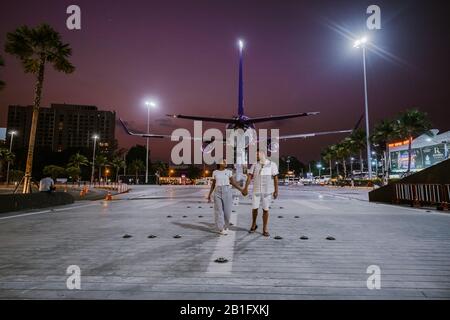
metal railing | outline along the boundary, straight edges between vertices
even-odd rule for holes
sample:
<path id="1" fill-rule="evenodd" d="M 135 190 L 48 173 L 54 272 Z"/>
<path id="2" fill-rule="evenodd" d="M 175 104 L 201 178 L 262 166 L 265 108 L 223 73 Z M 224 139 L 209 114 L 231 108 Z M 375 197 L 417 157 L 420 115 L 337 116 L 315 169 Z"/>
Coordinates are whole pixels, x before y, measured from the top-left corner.
<path id="1" fill-rule="evenodd" d="M 407 203 L 413 206 L 423 206 L 427 205 L 436 206 L 440 210 L 445 210 L 449 208 L 450 200 L 450 185 L 448 184 L 444 185 L 440 184 L 405 184 L 399 183 L 395 185 L 395 194 L 394 203 Z"/>
<path id="2" fill-rule="evenodd" d="M 113 190 L 118 192 L 119 193 L 123 193 L 128 191 L 130 189 L 129 188 L 128 184 L 122 183 L 95 183 L 89 186 L 92 188 L 96 188 L 100 189 Z"/>

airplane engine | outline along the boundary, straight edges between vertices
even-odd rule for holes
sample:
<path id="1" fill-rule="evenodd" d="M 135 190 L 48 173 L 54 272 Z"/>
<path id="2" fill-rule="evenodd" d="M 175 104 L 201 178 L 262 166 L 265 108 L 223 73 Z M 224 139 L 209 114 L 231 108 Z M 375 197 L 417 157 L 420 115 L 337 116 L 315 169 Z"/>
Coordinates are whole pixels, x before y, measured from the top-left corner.
<path id="1" fill-rule="evenodd" d="M 206 141 L 208 142 L 203 142 L 202 147 L 201 149 L 202 153 L 207 154 L 211 153 L 214 149 L 214 145 L 213 141 Z"/>
<path id="2" fill-rule="evenodd" d="M 245 131 L 245 146 L 246 148 L 250 145 L 257 142 L 257 134 L 255 130 L 250 128 Z"/>
<path id="3" fill-rule="evenodd" d="M 279 143 L 270 141 L 269 140 L 267 148 L 269 152 L 273 153 L 277 153 L 279 151 L 280 147 Z"/>

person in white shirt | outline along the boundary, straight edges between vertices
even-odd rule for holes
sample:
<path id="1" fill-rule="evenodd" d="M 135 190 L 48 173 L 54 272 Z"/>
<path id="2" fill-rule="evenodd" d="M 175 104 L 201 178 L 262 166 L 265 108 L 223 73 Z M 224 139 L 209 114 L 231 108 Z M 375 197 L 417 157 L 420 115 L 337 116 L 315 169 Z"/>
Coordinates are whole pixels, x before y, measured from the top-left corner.
<path id="1" fill-rule="evenodd" d="M 220 235 L 226 235 L 230 224 L 231 211 L 232 207 L 232 186 L 242 192 L 243 190 L 235 180 L 232 171 L 226 168 L 228 166 L 224 160 L 218 164 L 218 169 L 213 171 L 212 176 L 212 184 L 207 198 L 209 203 L 211 201 L 211 197 L 214 192 L 214 211 L 216 227 Z"/>
<path id="2" fill-rule="evenodd" d="M 243 191 L 243 195 L 248 195 L 248 188 L 251 181 L 253 179 L 252 210 L 252 225 L 249 232 L 254 233 L 257 228 L 256 222 L 260 205 L 262 205 L 263 213 L 263 235 L 268 238 L 270 235 L 268 231 L 269 206 L 273 197 L 275 200 L 278 196 L 278 168 L 276 164 L 266 157 L 265 153 L 261 151 L 258 151 L 257 156 L 257 163 L 252 165 L 249 171 L 246 183 Z"/>
<path id="3" fill-rule="evenodd" d="M 55 190 L 54 182 L 52 178 L 49 176 L 45 176 L 44 178 L 40 180 L 39 187 L 39 191 L 42 192 L 47 192 L 49 193 Z"/>

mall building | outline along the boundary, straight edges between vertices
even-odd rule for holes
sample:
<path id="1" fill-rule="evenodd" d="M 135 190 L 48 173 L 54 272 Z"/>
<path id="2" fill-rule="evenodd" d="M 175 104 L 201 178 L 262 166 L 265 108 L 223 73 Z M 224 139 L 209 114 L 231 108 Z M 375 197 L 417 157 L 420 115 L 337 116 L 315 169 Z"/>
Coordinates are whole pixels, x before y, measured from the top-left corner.
<path id="1" fill-rule="evenodd" d="M 411 166 L 411 171 L 416 172 L 422 170 L 449 158 L 450 138 L 450 131 L 439 134 L 439 130 L 435 129 L 431 129 L 429 134 L 423 134 L 412 141 Z M 390 168 L 391 176 L 400 175 L 408 170 L 408 140 L 400 142 L 397 142 L 389 144 Z"/>

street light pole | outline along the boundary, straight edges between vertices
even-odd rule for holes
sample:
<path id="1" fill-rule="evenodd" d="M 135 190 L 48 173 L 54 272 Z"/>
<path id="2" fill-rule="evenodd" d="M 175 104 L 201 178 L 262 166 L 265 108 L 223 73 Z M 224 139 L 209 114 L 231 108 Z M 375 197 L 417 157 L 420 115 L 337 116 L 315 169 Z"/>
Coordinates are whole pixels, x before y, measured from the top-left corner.
<path id="1" fill-rule="evenodd" d="M 145 184 L 148 184 L 148 171 L 149 153 L 149 139 L 147 136 L 146 141 L 146 167 L 145 180 Z M 150 113 L 150 108 L 147 108 L 147 134 L 149 134 Z"/>
<path id="2" fill-rule="evenodd" d="M 14 136 L 16 133 L 15 131 L 11 131 L 10 133 L 11 137 L 9 150 L 10 154 L 12 152 L 13 140 Z M 10 161 L 8 161 L 7 166 L 7 172 L 6 181 L 7 185 L 9 185 L 9 181 L 10 165 Z"/>
<path id="3" fill-rule="evenodd" d="M 319 181 L 321 178 L 321 172 L 322 164 L 317 164 L 317 167 L 319 171 Z"/>
<path id="4" fill-rule="evenodd" d="M 373 156 L 372 159 L 372 163 L 376 164 L 375 165 L 375 177 L 379 176 L 378 175 L 378 159 L 377 155 L 375 151 L 372 151 L 371 154 Z M 374 157 L 374 161 L 373 159 Z"/>
<path id="5" fill-rule="evenodd" d="M 368 99 L 367 79 L 366 60 L 366 44 L 368 40 L 365 36 L 364 38 L 360 39 L 355 42 L 354 47 L 357 48 L 362 47 L 363 59 L 364 86 L 365 104 L 365 115 L 366 135 L 367 157 L 368 169 L 368 173 L 369 179 L 372 179 L 372 166 L 370 141 L 369 122 Z"/>
<path id="6" fill-rule="evenodd" d="M 146 167 L 145 180 L 145 184 L 148 184 L 149 163 L 149 137 L 147 137 L 146 140 Z M 155 107 L 156 105 L 154 102 L 150 101 L 146 101 L 145 104 L 147 107 L 147 134 L 150 134 L 150 127 L 149 129 L 150 121 L 150 107 Z"/>
<path id="7" fill-rule="evenodd" d="M 369 122 L 368 103 L 367 82 L 366 61 L 366 49 L 364 45 L 362 49 L 363 51 L 363 58 L 364 76 L 364 80 L 365 100 L 365 106 L 366 138 L 367 151 L 368 159 L 368 163 L 371 163 L 371 151 L 369 133 Z M 368 171 L 369 175 L 369 179 L 372 179 L 372 168 L 370 165 Z"/>
<path id="8" fill-rule="evenodd" d="M 350 160 L 351 164 L 351 175 L 353 178 L 353 161 L 356 160 L 352 157 Z"/>
<path id="9" fill-rule="evenodd" d="M 95 161 L 96 145 L 97 139 L 100 138 L 96 135 L 92 138 L 94 139 L 93 153 L 92 164 L 91 179 L 91 183 L 92 185 L 94 181 L 95 165 Z"/>

